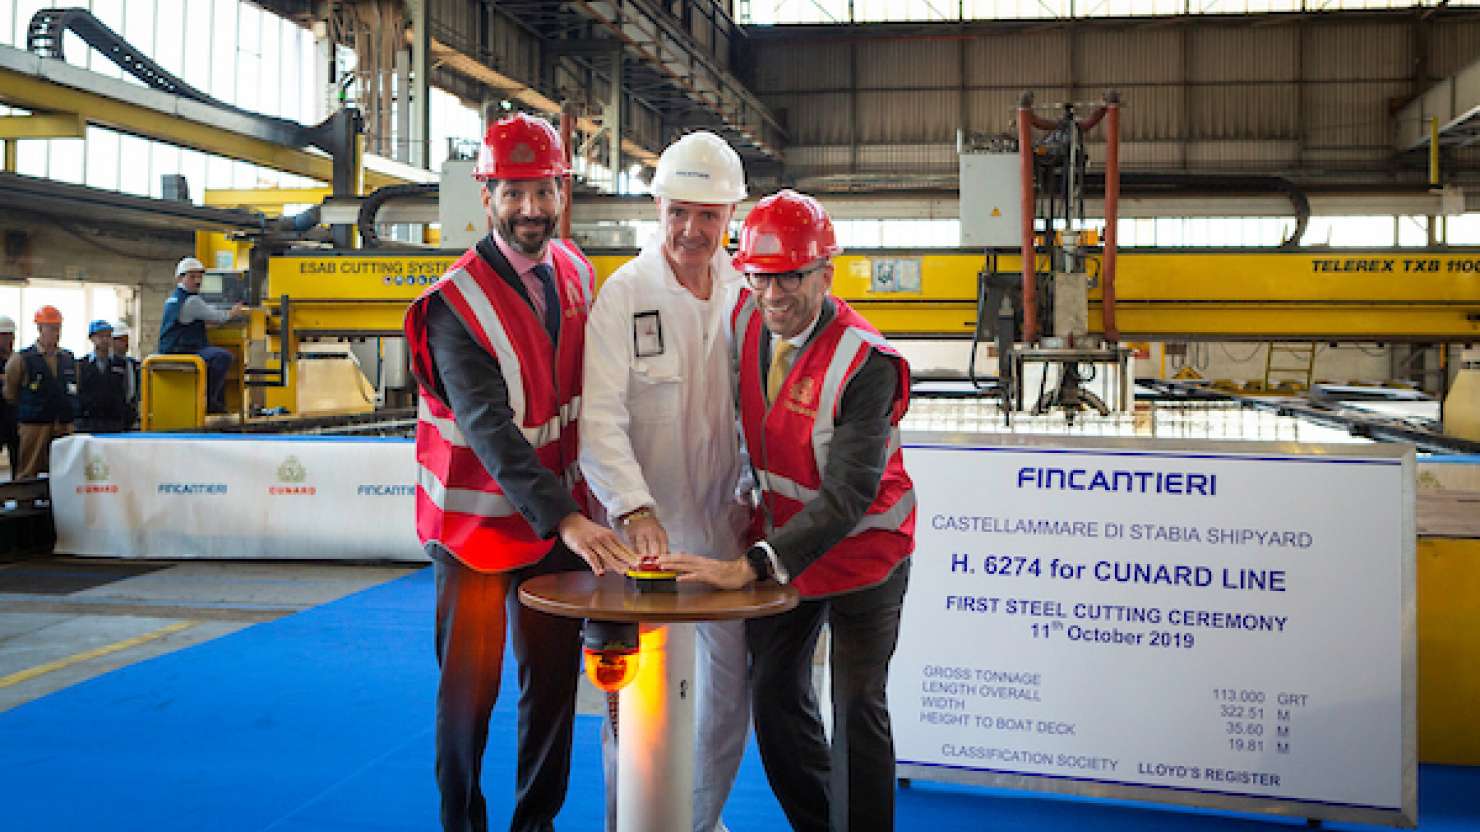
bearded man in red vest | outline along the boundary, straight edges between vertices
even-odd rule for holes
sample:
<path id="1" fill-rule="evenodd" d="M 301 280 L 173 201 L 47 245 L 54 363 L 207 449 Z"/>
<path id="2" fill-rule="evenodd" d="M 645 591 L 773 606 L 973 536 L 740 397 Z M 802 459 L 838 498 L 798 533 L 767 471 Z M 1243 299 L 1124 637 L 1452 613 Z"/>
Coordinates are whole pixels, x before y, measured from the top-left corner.
<path id="1" fill-rule="evenodd" d="M 685 579 L 733 589 L 765 577 L 796 586 L 803 601 L 790 613 L 747 621 L 747 642 L 752 655 L 751 692 L 757 741 L 770 784 L 794 829 L 810 832 L 893 829 L 895 757 L 886 698 L 888 664 L 895 649 L 914 540 L 915 494 L 903 462 L 897 427 L 909 404 L 909 365 L 867 321 L 831 293 L 832 259 L 840 251 L 831 221 L 819 202 L 787 189 L 761 200 L 745 219 L 735 263 L 749 282 L 732 313 L 732 343 L 741 429 L 760 494 L 763 535 L 740 560 L 720 561 L 674 554 L 662 561 Z M 811 660 L 823 622 L 831 626 L 832 741 L 829 747 L 811 683 Z"/>
<path id="2" fill-rule="evenodd" d="M 520 669 L 516 800 L 510 830 L 550 830 L 566 794 L 580 656 L 580 621 L 536 612 L 519 604 L 516 588 L 526 578 L 554 572 L 622 568 L 637 560 L 614 533 L 582 516 L 586 492 L 579 473 L 577 424 L 586 318 L 594 289 L 594 268 L 573 243 L 553 238 L 562 205 L 560 178 L 568 173 L 560 140 L 548 123 L 519 113 L 489 126 L 474 174 L 483 183 L 482 200 L 490 231 L 408 309 L 405 330 L 419 391 L 416 512 L 418 535 L 434 564 L 436 587 L 436 648 L 441 673 L 436 702 L 436 773 L 441 795 L 441 820 L 446 830 L 486 830 L 487 818 L 480 777 L 490 715 L 498 695 L 507 625 Z"/>

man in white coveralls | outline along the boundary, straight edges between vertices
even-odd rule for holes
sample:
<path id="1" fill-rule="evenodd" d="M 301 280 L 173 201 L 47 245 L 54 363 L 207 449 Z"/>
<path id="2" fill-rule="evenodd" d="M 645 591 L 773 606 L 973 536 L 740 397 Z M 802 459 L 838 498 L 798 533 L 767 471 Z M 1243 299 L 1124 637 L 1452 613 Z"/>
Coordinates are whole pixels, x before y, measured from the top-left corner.
<path id="1" fill-rule="evenodd" d="M 747 196 L 740 156 L 719 135 L 694 131 L 669 146 L 659 160 L 653 182 L 661 228 L 636 257 L 614 273 L 598 294 L 586 334 L 580 458 L 584 478 L 617 527 L 641 556 L 662 555 L 671 550 L 728 560 L 740 556 L 749 510 L 734 499 L 741 470 L 727 341 L 728 315 L 743 280 L 721 246 L 737 203 Z M 740 620 L 697 625 L 696 718 L 693 820 L 696 832 L 715 831 L 742 756 L 749 718 L 744 625 Z M 608 754 L 608 795 L 615 795 L 614 767 Z"/>

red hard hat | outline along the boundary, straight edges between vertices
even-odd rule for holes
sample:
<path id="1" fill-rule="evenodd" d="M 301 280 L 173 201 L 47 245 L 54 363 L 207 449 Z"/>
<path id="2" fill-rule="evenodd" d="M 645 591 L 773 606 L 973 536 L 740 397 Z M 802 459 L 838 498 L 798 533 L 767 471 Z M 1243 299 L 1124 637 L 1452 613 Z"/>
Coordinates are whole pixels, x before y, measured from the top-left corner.
<path id="1" fill-rule="evenodd" d="M 748 273 L 781 273 L 800 270 L 820 260 L 831 257 L 841 252 L 832 223 L 822 205 L 811 197 L 789 189 L 784 189 L 759 201 L 746 217 L 741 231 L 738 251 L 733 260 L 735 268 Z"/>
<path id="2" fill-rule="evenodd" d="M 51 305 L 43 305 L 35 312 L 34 321 L 37 324 L 55 324 L 59 325 L 63 323 L 62 315 L 56 307 Z"/>
<path id="3" fill-rule="evenodd" d="M 542 179 L 566 175 L 568 171 L 560 138 L 549 122 L 520 112 L 488 126 L 473 176 L 479 180 L 499 179 L 518 180 Z"/>

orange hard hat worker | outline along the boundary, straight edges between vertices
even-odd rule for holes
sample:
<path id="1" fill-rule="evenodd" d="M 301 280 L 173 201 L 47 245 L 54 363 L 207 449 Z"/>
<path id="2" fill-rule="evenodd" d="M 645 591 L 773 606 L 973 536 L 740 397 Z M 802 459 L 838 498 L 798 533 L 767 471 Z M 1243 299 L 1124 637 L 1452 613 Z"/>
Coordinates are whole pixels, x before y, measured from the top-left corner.
<path id="1" fill-rule="evenodd" d="M 735 267 L 742 272 L 776 274 L 797 271 L 841 252 L 831 220 L 819 202 L 810 196 L 788 189 L 784 189 L 759 201 L 746 217 L 741 232 L 738 250 L 733 261 Z"/>
<path id="2" fill-rule="evenodd" d="M 487 128 L 473 176 L 479 180 L 525 180 L 550 178 L 564 176 L 568 171 L 562 144 L 556 131 L 548 121 L 520 113 L 498 120 Z"/>
<path id="3" fill-rule="evenodd" d="M 61 325 L 63 321 L 61 313 L 55 306 L 49 305 L 43 305 L 35 312 L 34 321 L 37 324 L 50 324 Z"/>

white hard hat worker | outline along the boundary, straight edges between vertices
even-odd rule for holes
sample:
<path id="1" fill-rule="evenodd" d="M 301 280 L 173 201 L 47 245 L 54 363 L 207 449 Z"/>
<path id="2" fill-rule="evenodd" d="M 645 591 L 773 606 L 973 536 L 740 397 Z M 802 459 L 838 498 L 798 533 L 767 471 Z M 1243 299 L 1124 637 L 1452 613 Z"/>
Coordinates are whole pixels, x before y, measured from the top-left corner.
<path id="1" fill-rule="evenodd" d="M 114 339 L 127 337 L 131 335 L 131 331 L 127 324 L 124 321 L 120 320 L 113 327 L 113 335 Z"/>
<path id="2" fill-rule="evenodd" d="M 651 187 L 652 193 L 659 197 L 687 202 L 711 204 L 733 204 L 744 200 L 747 194 L 743 169 L 739 154 L 722 138 L 707 131 L 697 131 L 684 136 L 665 149 L 659 160 Z"/>
<path id="3" fill-rule="evenodd" d="M 664 150 L 658 162 L 651 189 L 657 200 L 664 254 L 679 282 L 702 298 L 708 298 L 711 260 L 722 245 L 734 213 L 734 205 L 746 197 L 744 173 L 739 155 L 725 140 L 712 133 L 700 131 L 683 136 Z"/>
<path id="4" fill-rule="evenodd" d="M 10 334 L 14 335 L 17 331 L 17 327 L 15 322 L 11 317 L 0 315 L 0 334 Z"/>
<path id="5" fill-rule="evenodd" d="M 192 272 L 205 272 L 205 267 L 201 261 L 194 257 L 185 257 L 180 260 L 175 269 L 175 276 L 178 278 Z"/>

